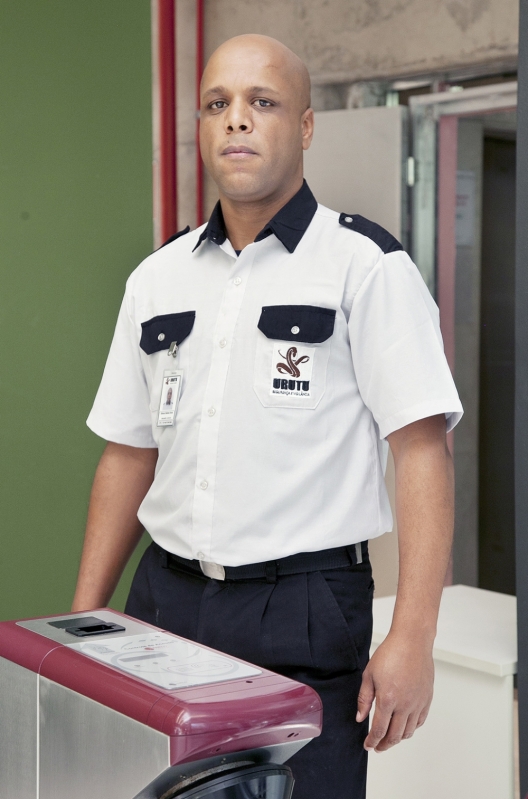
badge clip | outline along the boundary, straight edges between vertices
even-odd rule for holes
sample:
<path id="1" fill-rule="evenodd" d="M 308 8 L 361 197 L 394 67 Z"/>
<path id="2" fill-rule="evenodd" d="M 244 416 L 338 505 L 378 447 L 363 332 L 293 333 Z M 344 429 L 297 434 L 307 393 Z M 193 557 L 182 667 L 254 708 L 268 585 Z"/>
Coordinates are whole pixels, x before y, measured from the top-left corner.
<path id="1" fill-rule="evenodd" d="M 176 358 L 178 350 L 178 345 L 176 341 L 173 341 L 170 345 L 170 347 L 168 351 L 168 356 L 172 356 L 171 355 L 175 358 Z"/>

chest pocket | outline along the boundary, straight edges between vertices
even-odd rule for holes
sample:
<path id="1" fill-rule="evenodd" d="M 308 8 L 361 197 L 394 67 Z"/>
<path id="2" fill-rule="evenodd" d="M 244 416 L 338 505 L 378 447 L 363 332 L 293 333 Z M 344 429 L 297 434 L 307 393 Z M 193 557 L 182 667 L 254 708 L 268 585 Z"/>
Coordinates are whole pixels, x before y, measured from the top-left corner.
<path id="1" fill-rule="evenodd" d="M 187 371 L 190 365 L 190 341 L 187 340 L 194 326 L 196 311 L 191 311 L 160 315 L 141 323 L 142 331 L 140 342 L 140 349 L 148 356 L 147 363 L 151 379 L 150 392 L 150 407 L 153 412 L 158 409 L 161 393 L 163 374 L 164 370 L 183 370 L 183 385 L 182 390 L 184 390 Z M 175 358 L 171 353 L 175 350 Z"/>
<path id="2" fill-rule="evenodd" d="M 254 379 L 254 390 L 264 407 L 280 407 L 313 409 L 317 407 L 326 389 L 326 373 L 332 342 L 336 311 L 328 308 L 303 305 L 277 305 L 263 307 L 258 326 Z"/>

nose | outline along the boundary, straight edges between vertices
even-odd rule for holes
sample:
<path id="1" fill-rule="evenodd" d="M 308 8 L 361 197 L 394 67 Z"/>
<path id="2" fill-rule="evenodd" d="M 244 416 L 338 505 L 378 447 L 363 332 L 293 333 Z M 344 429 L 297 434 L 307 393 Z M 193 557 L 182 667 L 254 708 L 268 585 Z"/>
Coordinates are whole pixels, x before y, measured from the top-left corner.
<path id="1" fill-rule="evenodd" d="M 246 102 L 235 99 L 229 104 L 225 118 L 226 132 L 230 133 L 241 132 L 250 132 L 252 128 L 251 114 Z"/>

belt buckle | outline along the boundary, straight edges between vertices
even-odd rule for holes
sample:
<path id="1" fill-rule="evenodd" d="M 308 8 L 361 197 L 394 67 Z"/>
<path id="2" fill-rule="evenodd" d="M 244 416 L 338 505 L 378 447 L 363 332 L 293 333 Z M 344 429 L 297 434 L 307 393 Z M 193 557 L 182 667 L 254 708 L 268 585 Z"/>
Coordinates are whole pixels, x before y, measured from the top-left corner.
<path id="1" fill-rule="evenodd" d="M 361 564 L 363 561 L 362 551 L 362 547 L 361 542 L 359 542 L 355 544 L 356 557 L 356 564 Z"/>
<path id="2" fill-rule="evenodd" d="M 223 566 L 219 564 L 211 562 L 200 560 L 200 567 L 204 575 L 212 579 L 220 580 L 221 581 L 225 581 L 225 570 Z"/>

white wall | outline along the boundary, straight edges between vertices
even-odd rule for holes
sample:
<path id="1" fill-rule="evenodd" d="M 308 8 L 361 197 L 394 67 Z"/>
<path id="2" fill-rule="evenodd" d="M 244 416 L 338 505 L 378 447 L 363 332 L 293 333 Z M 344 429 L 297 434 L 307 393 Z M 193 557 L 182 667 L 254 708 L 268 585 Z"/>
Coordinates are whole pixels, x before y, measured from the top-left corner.
<path id="1" fill-rule="evenodd" d="M 453 67 L 514 59 L 517 53 L 518 29 L 518 0 L 323 0 L 210 0 L 206 1 L 206 51 L 209 55 L 224 39 L 243 33 L 252 32 L 266 34 L 278 38 L 294 50 L 306 63 L 315 82 L 326 83 L 415 74 L 448 69 Z"/>

